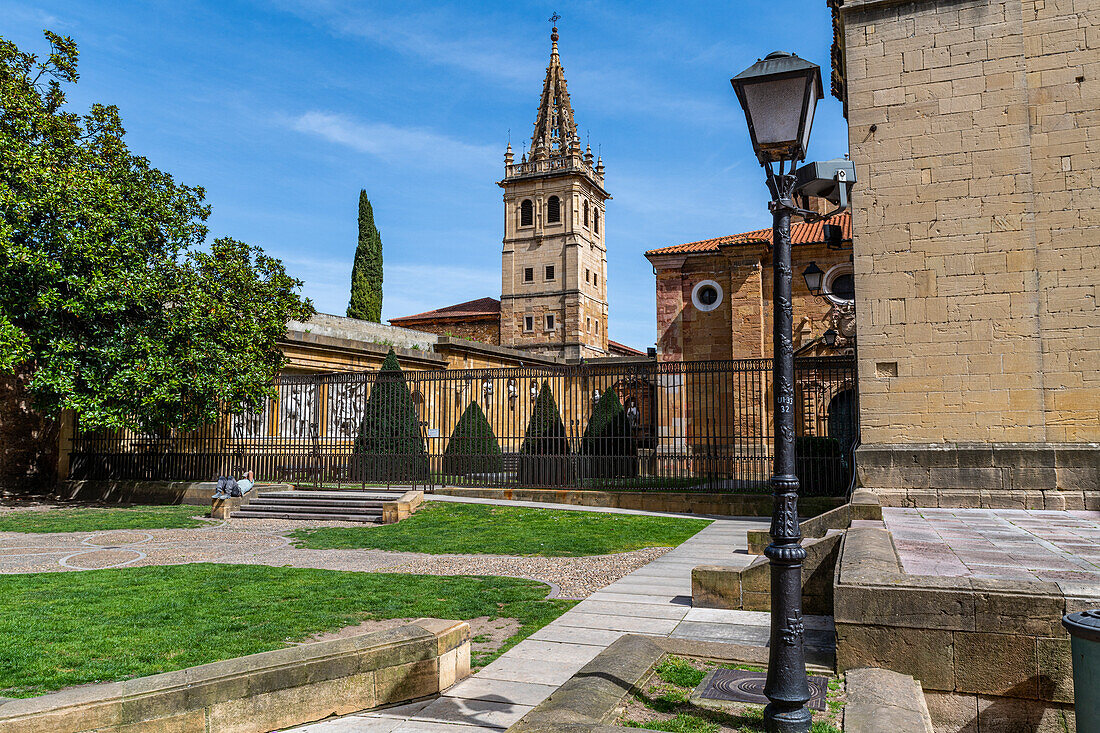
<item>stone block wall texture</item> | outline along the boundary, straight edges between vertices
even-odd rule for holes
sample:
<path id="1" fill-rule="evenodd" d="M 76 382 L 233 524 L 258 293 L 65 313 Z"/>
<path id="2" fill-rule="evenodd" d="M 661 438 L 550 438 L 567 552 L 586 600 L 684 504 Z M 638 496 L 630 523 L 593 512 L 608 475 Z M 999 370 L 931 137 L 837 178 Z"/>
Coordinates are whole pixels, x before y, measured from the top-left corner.
<path id="1" fill-rule="evenodd" d="M 853 216 L 859 350 L 862 441 L 867 445 L 945 442 L 1087 442 L 1100 440 L 1100 327 L 1096 273 L 1100 222 L 1100 4 L 1092 0 L 931 0 L 903 3 L 874 0 L 847 0 L 841 8 L 848 97 L 850 153 L 858 171 Z"/>
<path id="2" fill-rule="evenodd" d="M 911 575 L 903 572 L 889 532 L 878 522 L 858 522 L 846 532 L 837 564 L 834 600 L 838 671 L 864 667 L 886 668 L 915 677 L 922 684 L 936 731 L 1072 731 L 1073 694 L 1069 639 L 1060 623 L 1061 615 L 1093 606 L 1100 600 L 1095 586 L 1079 583 Z"/>
<path id="3" fill-rule="evenodd" d="M 763 244 L 754 243 L 723 248 L 718 252 L 655 256 L 658 341 L 660 358 L 665 361 L 770 358 L 772 354 L 772 293 L 771 250 Z M 831 304 L 809 292 L 800 273 L 813 261 L 823 270 L 848 261 L 849 251 L 829 250 L 824 243 L 794 246 L 792 257 L 793 280 L 792 285 L 796 348 L 822 335 L 829 326 L 825 322 Z M 699 311 L 692 302 L 692 290 L 703 280 L 717 281 L 723 291 L 723 301 L 717 309 L 707 312 Z"/>

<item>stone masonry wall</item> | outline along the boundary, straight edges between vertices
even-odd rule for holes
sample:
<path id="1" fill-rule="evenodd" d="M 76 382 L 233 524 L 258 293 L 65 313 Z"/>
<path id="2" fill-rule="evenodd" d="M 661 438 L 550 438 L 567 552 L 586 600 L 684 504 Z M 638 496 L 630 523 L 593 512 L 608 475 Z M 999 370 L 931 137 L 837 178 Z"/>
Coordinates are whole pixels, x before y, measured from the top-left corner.
<path id="1" fill-rule="evenodd" d="M 858 179 L 853 208 L 862 438 L 865 445 L 949 442 L 1084 442 L 1100 440 L 1100 323 L 1097 318 L 1097 242 L 1100 235 L 1100 155 L 1100 5 L 1091 0 L 930 0 L 918 3 L 847 0 L 841 8 L 845 43 L 850 145 Z"/>

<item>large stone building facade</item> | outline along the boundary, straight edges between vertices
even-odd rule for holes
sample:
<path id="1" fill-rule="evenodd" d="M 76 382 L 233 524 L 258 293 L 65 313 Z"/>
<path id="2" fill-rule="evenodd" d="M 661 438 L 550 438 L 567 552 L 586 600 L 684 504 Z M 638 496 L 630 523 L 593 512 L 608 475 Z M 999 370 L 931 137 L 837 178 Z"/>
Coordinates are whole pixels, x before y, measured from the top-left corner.
<path id="1" fill-rule="evenodd" d="M 505 157 L 505 177 L 498 183 L 503 189 L 504 217 L 500 299 L 484 298 L 415 315 L 391 319 L 392 325 L 467 338 L 527 352 L 571 360 L 640 355 L 638 351 L 609 340 L 605 202 L 611 198 L 604 186 L 603 159 L 595 159 L 589 145 L 583 151 L 558 50 L 558 28 L 552 28 L 551 51 L 529 150 L 517 161 L 509 143 Z"/>
<path id="2" fill-rule="evenodd" d="M 1010 489 L 1031 506 L 1080 507 L 1100 481 L 1100 327 L 1096 266 L 1100 236 L 1100 119 L 1096 101 L 1100 88 L 1100 4 L 1087 0 L 933 0 L 903 3 L 874 0 L 835 1 L 834 91 L 846 104 L 851 155 L 859 180 L 853 212 L 855 281 L 857 293 L 862 443 L 859 465 L 865 485 L 904 492 L 924 506 L 959 490 L 988 498 Z"/>
<path id="3" fill-rule="evenodd" d="M 722 360 L 770 357 L 772 352 L 772 292 L 771 261 L 772 233 L 771 228 L 650 250 L 646 254 L 655 271 L 657 307 L 658 353 L 660 360 Z M 795 346 L 799 354 L 816 355 L 850 353 L 855 343 L 854 297 L 851 255 L 851 216 L 845 213 L 826 221 L 813 223 L 797 222 L 792 227 L 792 266 L 795 276 L 792 284 Z M 809 291 L 800 273 L 812 264 L 823 270 L 823 292 L 816 296 Z M 829 242 L 825 224 L 839 227 L 839 237 Z M 837 334 L 835 340 L 825 337 L 831 329 Z"/>

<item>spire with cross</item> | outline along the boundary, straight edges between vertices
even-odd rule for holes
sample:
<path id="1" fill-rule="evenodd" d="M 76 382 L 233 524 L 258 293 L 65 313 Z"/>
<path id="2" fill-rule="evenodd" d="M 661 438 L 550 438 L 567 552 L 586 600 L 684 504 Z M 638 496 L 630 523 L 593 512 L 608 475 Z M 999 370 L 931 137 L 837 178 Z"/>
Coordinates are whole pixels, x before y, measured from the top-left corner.
<path id="1" fill-rule="evenodd" d="M 531 144 L 532 159 L 539 159 L 568 154 L 577 135 L 577 130 L 567 88 L 564 72 L 560 63 L 558 48 L 558 28 L 554 24 L 551 31 L 551 56 L 545 79 Z M 556 23 L 561 17 L 555 12 L 549 19 L 551 23 Z"/>

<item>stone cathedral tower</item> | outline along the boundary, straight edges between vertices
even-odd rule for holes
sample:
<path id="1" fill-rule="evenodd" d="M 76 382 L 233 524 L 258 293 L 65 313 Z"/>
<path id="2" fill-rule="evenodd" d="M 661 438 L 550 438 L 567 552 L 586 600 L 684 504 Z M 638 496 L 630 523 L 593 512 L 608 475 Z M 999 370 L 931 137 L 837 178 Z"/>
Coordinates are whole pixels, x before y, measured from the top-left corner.
<path id="1" fill-rule="evenodd" d="M 573 359 L 608 356 L 605 221 L 605 203 L 610 197 L 604 187 L 604 170 L 602 159 L 594 163 L 590 145 L 582 151 L 558 50 L 557 27 L 551 33 L 552 49 L 529 151 L 516 164 L 510 143 L 505 156 L 505 178 L 498 184 L 504 189 L 505 231 L 503 240 L 500 345 Z"/>

